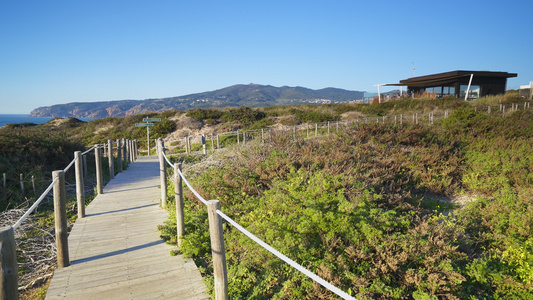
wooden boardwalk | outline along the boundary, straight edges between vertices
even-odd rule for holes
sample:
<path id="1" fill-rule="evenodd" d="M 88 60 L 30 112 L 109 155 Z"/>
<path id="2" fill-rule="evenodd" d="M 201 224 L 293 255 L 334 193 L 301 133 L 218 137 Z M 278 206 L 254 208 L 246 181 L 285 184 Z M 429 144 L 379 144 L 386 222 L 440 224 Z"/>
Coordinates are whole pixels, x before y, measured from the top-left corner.
<path id="1" fill-rule="evenodd" d="M 140 157 L 137 161 L 131 164 L 128 169 L 118 175 L 106 185 L 103 195 L 98 195 L 86 209 L 86 217 L 76 221 L 68 238 L 71 266 L 56 270 L 45 299 L 208 299 L 206 287 L 194 262 L 181 256 L 170 256 L 170 251 L 176 248 L 165 244 L 161 239 L 156 225 L 162 224 L 168 217 L 167 212 L 159 207 L 160 191 L 159 164 L 156 158 Z"/>

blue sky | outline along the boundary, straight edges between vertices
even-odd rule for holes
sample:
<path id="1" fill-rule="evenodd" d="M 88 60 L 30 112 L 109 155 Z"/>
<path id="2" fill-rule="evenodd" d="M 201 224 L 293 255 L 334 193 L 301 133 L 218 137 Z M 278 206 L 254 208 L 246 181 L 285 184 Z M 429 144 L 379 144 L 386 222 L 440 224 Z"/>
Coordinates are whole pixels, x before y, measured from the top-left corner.
<path id="1" fill-rule="evenodd" d="M 377 92 L 377 83 L 394 83 L 413 76 L 413 67 L 417 76 L 456 70 L 481 70 L 515 72 L 519 77 L 508 80 L 508 89 L 533 82 L 533 40 L 531 36 L 533 0 L 484 1 L 356 1 L 325 0 L 213 1 L 141 1 L 127 0 L 28 1 L 0 0 L 0 113 L 28 113 L 34 108 L 62 103 L 169 97 L 214 90 L 235 84 L 257 83 L 278 86 L 302 86 L 315 89 L 334 87 L 360 91 Z"/>

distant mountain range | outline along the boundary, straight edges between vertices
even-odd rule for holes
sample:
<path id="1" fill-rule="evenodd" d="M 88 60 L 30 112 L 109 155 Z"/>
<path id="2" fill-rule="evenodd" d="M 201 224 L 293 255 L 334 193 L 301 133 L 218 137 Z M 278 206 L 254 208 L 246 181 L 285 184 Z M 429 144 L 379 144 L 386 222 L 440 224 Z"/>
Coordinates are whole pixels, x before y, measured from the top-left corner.
<path id="1" fill-rule="evenodd" d="M 268 85 L 249 84 L 245 85 L 240 84 L 213 91 L 168 98 L 140 100 L 125 100 L 94 102 L 81 102 L 56 105 L 36 108 L 31 112 L 29 116 L 48 117 L 100 118 L 132 115 L 149 112 L 158 112 L 175 109 L 186 110 L 193 108 L 217 108 L 246 106 L 251 107 L 259 107 L 279 105 L 316 104 L 349 103 L 363 98 L 364 92 L 347 90 L 335 88 L 327 88 L 316 90 L 300 87 L 276 87 Z"/>

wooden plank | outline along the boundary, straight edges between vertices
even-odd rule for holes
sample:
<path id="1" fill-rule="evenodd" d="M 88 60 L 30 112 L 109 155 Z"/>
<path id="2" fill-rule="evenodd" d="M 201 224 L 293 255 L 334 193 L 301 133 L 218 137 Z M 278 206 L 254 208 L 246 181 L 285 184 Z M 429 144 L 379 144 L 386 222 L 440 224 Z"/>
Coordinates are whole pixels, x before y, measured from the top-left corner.
<path id="1" fill-rule="evenodd" d="M 46 299 L 203 299 L 209 298 L 199 272 L 193 261 L 182 256 L 170 256 L 170 251 L 176 249 L 162 242 L 157 226 L 163 223 L 168 217 L 167 212 L 159 207 L 159 165 L 156 157 L 146 158 L 142 157 L 108 183 L 103 194 L 98 195 L 86 209 L 86 217 L 76 221 L 69 236 L 69 247 L 71 266 L 56 270 L 47 293 Z"/>

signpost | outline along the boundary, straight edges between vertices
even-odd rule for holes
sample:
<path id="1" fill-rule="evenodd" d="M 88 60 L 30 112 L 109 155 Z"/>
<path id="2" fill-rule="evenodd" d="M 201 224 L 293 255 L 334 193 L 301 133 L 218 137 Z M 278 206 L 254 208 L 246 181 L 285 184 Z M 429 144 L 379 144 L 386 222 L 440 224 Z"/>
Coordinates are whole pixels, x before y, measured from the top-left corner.
<path id="1" fill-rule="evenodd" d="M 147 122 L 145 123 L 135 123 L 135 126 L 138 127 L 146 127 L 147 129 L 147 144 L 148 156 L 150 156 L 150 127 L 155 125 L 154 124 L 153 122 L 161 122 L 161 118 L 151 118 L 145 117 L 147 118 L 143 118 L 143 122 Z"/>

